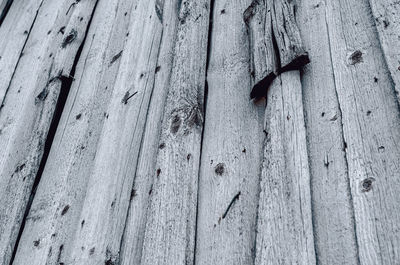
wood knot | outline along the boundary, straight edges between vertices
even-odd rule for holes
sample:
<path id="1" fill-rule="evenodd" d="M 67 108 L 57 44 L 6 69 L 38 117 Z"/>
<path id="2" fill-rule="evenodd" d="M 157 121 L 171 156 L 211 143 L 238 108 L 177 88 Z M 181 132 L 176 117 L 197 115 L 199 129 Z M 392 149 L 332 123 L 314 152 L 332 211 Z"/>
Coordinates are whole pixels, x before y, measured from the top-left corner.
<path id="1" fill-rule="evenodd" d="M 74 29 L 72 29 L 69 34 L 65 37 L 62 44 L 62 48 L 65 48 L 67 45 L 71 43 L 76 39 L 78 34 L 76 30 Z"/>
<path id="2" fill-rule="evenodd" d="M 361 183 L 362 192 L 370 192 L 368 191 L 372 190 L 373 186 L 373 181 L 375 181 L 375 179 L 371 177 L 369 178 L 364 179 Z"/>
<path id="3" fill-rule="evenodd" d="M 357 50 L 353 52 L 349 57 L 349 63 L 350 65 L 354 65 L 362 62 L 363 60 L 362 55 L 363 57 L 363 53 L 359 50 Z"/>
<path id="4" fill-rule="evenodd" d="M 215 169 L 215 173 L 220 176 L 222 176 L 224 174 L 225 170 L 225 165 L 224 163 L 220 163 L 216 165 Z"/>

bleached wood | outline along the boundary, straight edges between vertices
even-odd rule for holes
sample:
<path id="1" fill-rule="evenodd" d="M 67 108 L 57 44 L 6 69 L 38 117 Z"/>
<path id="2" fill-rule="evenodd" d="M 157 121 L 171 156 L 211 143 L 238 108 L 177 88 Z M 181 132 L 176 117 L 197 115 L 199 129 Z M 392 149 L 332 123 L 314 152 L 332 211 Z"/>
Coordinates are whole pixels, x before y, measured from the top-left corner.
<path id="1" fill-rule="evenodd" d="M 244 10 L 250 5 L 251 1 L 221 1 L 217 0 L 214 7 L 209 59 L 209 67 L 207 72 L 208 92 L 199 184 L 199 197 L 197 227 L 196 264 L 253 264 L 255 252 L 255 232 L 262 146 L 263 134 L 263 122 L 264 104 L 255 105 L 249 98 L 249 93 L 251 89 L 249 48 L 247 30 L 243 17 Z M 236 30 L 226 30 L 232 28 Z"/>
<path id="2" fill-rule="evenodd" d="M 119 262 L 119 251 L 128 209 L 137 161 L 145 125 L 150 98 L 152 93 L 162 32 L 162 27 L 154 7 L 155 1 L 138 1 L 133 3 L 133 10 L 129 27 L 129 36 L 121 58 L 120 69 L 110 101 L 97 149 L 95 160 L 88 176 L 88 186 L 79 215 L 79 221 L 85 221 L 83 227 L 79 222 L 70 248 L 66 251 L 65 256 L 72 264 L 114 264 Z"/>
<path id="3" fill-rule="evenodd" d="M 326 13 L 333 67 L 338 98 L 342 116 L 344 139 L 347 144 L 346 154 L 348 166 L 352 199 L 354 204 L 355 218 L 355 227 L 359 250 L 360 264 L 396 264 L 399 260 L 399 252 L 400 236 L 399 232 L 400 216 L 398 212 L 400 199 L 398 171 L 400 173 L 400 152 L 397 142 L 400 136 L 400 119 L 398 103 L 395 97 L 390 76 L 376 34 L 368 1 L 361 1 L 351 2 L 342 0 L 326 2 Z"/>
<path id="4" fill-rule="evenodd" d="M 311 210 L 310 179 L 306 141 L 306 136 L 303 112 L 302 94 L 299 71 L 291 71 L 282 74 L 274 81 L 269 90 L 265 115 L 265 132 L 266 136 L 264 144 L 264 160 L 262 164 L 261 185 L 261 190 L 258 214 L 256 258 L 254 263 L 258 265 L 265 264 L 316 264 L 314 248 L 313 232 Z"/>
<path id="5" fill-rule="evenodd" d="M 182 60 L 178 58 L 180 54 L 174 52 L 179 29 L 179 33 L 187 27 L 179 27 L 179 15 L 176 9 L 179 0 L 175 1 L 168 1 L 163 4 L 159 1 L 157 5 L 162 14 L 163 33 L 157 65 L 159 66 L 155 79 L 154 88 L 149 109 L 148 116 L 137 168 L 135 175 L 134 185 L 131 194 L 131 199 L 128 217 L 121 247 L 121 256 L 120 260 L 121 264 L 140 264 L 142 255 L 143 244 L 147 218 L 147 211 L 149 207 L 151 192 L 156 174 L 156 168 L 158 149 L 166 147 L 166 143 L 159 143 L 160 138 L 162 121 L 167 94 L 171 86 L 171 72 L 173 68 L 173 61 Z M 190 38 L 181 41 L 180 45 L 190 43 Z M 175 69 L 174 71 L 182 71 L 182 69 Z"/>
<path id="6" fill-rule="evenodd" d="M 330 59 L 336 54 L 330 54 L 329 44 L 330 40 L 328 34 L 325 13 L 326 4 L 318 0 L 310 0 L 306 1 L 297 1 L 297 16 L 302 38 L 310 57 L 310 64 L 305 67 L 302 77 L 304 110 L 307 132 L 307 145 L 309 156 L 313 213 L 314 239 L 318 264 L 358 264 L 357 243 L 354 228 L 354 220 L 353 207 L 349 188 L 348 169 L 343 137 L 342 120 L 341 114 L 336 93 L 334 75 Z"/>
<path id="7" fill-rule="evenodd" d="M 1 22 L 5 17 L 7 13 L 7 11 L 9 7 L 13 1 L 11 0 L 0 0 L 0 25 L 1 27 Z"/>
<path id="8" fill-rule="evenodd" d="M 188 1 L 182 3 L 179 10 L 179 24 L 174 52 L 175 56 L 173 64 L 169 89 L 163 116 L 160 144 L 165 146 L 159 149 L 156 166 L 153 172 L 154 181 L 150 197 L 151 201 L 148 214 L 141 263 L 142 265 L 163 264 L 193 264 L 194 258 L 198 182 L 202 132 L 204 116 L 203 112 L 207 50 L 208 22 L 210 6 L 208 0 Z"/>
<path id="9" fill-rule="evenodd" d="M 274 45 L 273 32 L 271 13 L 271 7 L 267 6 L 267 1 L 254 0 L 244 13 L 244 20 L 248 28 L 250 51 L 252 73 L 254 76 L 254 82 L 255 86 L 252 90 L 250 97 L 252 98 L 266 95 L 268 87 L 279 73 L 279 58 L 276 58 L 276 53 Z"/>
<path id="10" fill-rule="evenodd" d="M 32 26 L 36 19 L 37 14 L 43 0 L 24 0 L 20 1 L 16 1 L 10 9 L 6 18 L 3 22 L 0 27 L 0 51 L 0 106 L 4 104 L 4 98 L 8 90 L 17 65 L 21 57 L 23 49 L 26 43 L 31 30 Z"/>
<path id="11" fill-rule="evenodd" d="M 3 105 L 0 115 L 0 126 L 1 130 L 0 147 L 3 153 L 0 162 L 0 242 L 1 264 L 8 264 L 19 230 L 24 213 L 39 166 L 44 149 L 45 142 L 62 84 L 63 76 L 68 76 L 78 49 L 84 38 L 87 27 L 95 2 L 91 1 L 86 1 L 76 5 L 74 10 L 68 14 L 65 13 L 72 1 L 46 1 L 42 5 L 23 51 L 24 55 L 20 59 L 8 89 L 4 90 Z M 68 37 L 66 36 L 74 30 L 74 36 L 67 45 L 62 45 Z M 63 26 L 65 26 L 65 36 L 58 31 Z M 7 49 L 2 50 L 7 54 Z"/>
<path id="12" fill-rule="evenodd" d="M 99 138 L 107 115 L 107 109 L 114 86 L 124 48 L 132 6 L 132 1 L 100 1 L 96 9 L 77 68 L 75 75 L 75 80 L 71 88 L 45 168 L 30 211 L 28 215 L 15 259 L 13 264 L 24 264 L 29 259 L 31 264 L 57 264 L 61 263 L 70 264 L 69 254 L 76 230 L 85 225 L 79 217 L 82 206 L 88 186 L 88 176 L 92 168 Z M 36 247 L 33 242 L 39 242 Z M 91 252 L 88 248 L 85 252 Z"/>
<path id="13" fill-rule="evenodd" d="M 400 103 L 400 2 L 396 0 L 387 0 L 383 1 L 373 0 L 369 0 L 379 36 L 381 47 L 382 47 L 386 62 L 392 78 L 394 82 L 395 90 Z"/>

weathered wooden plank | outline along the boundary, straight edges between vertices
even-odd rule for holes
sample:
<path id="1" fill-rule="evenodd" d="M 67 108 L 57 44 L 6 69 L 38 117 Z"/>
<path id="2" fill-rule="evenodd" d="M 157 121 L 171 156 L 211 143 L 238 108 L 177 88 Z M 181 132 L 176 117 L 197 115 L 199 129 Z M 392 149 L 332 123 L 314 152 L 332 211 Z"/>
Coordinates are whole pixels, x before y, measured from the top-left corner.
<path id="1" fill-rule="evenodd" d="M 158 2 L 157 7 L 162 15 L 163 31 L 163 37 L 161 41 L 160 51 L 157 64 L 158 68 L 146 124 L 146 128 L 143 140 L 137 168 L 135 175 L 134 186 L 131 195 L 130 207 L 121 249 L 121 264 L 140 264 L 141 262 L 143 245 L 147 219 L 147 211 L 149 207 L 151 193 L 150 190 L 155 190 L 154 181 L 156 174 L 156 168 L 158 149 L 166 147 L 166 143 L 159 144 L 165 103 L 169 89 L 175 85 L 171 83 L 171 73 L 174 65 L 178 64 L 184 54 L 174 51 L 184 44 L 189 48 L 191 42 L 196 48 L 200 43 L 193 42 L 191 35 L 179 41 L 177 48 L 175 48 L 178 36 L 182 36 L 182 32 L 186 31 L 188 26 L 180 26 L 179 15 L 176 8 L 179 1 L 177 1 Z M 176 76 L 180 71 L 184 73 L 180 67 L 176 67 L 174 75 Z M 204 19 L 209 18 L 201 13 Z M 192 58 L 191 54 L 188 58 Z M 192 27 L 193 22 L 190 22 Z"/>
<path id="2" fill-rule="evenodd" d="M 396 94 L 400 103 L 400 2 L 396 0 L 388 0 L 384 1 L 370 0 L 370 3 L 377 28 L 382 49 L 385 56 L 386 62 L 392 78 L 394 83 Z"/>
<path id="3" fill-rule="evenodd" d="M 9 87 L 4 91 L 3 106 L 0 115 L 0 126 L 1 130 L 0 147 L 3 152 L 0 162 L 0 251 L 2 264 L 8 264 L 18 233 L 25 210 L 43 153 L 48 132 L 62 87 L 68 87 L 69 75 L 77 52 L 84 38 L 89 20 L 96 2 L 92 1 L 79 2 L 69 13 L 67 11 L 71 5 L 72 1 L 45 1 L 40 9 L 34 25 L 28 34 L 29 36 Z M 58 30 L 65 26 L 65 35 Z M 7 54 L 7 49 L 2 50 Z"/>
<path id="4" fill-rule="evenodd" d="M 268 0 L 271 11 L 274 38 L 276 39 L 276 44 L 277 54 L 279 54 L 280 71 L 281 73 L 287 71 L 300 69 L 309 62 L 308 55 L 304 48 L 298 27 L 295 19 L 294 2 L 289 0 Z"/>
<path id="5" fill-rule="evenodd" d="M 145 265 L 156 264 L 193 264 L 194 258 L 198 182 L 202 132 L 204 115 L 203 113 L 208 33 L 209 13 L 210 8 L 208 0 L 196 1 L 182 1 L 179 11 L 179 23 L 169 90 L 163 117 L 160 144 L 164 148 L 159 148 L 156 167 L 152 174 L 155 178 L 151 193 L 151 201 L 148 213 L 141 264 Z"/>
<path id="6" fill-rule="evenodd" d="M 250 97 L 253 98 L 265 96 L 268 88 L 279 73 L 279 58 L 276 57 L 276 51 L 274 45 L 274 39 L 271 12 L 271 7 L 267 6 L 267 1 L 254 0 L 244 13 L 244 19 L 248 28 L 250 49 L 252 73 L 254 76 L 254 87 L 251 92 Z"/>
<path id="7" fill-rule="evenodd" d="M 110 101 L 101 135 L 96 152 L 95 160 L 88 176 L 88 181 L 86 193 L 82 202 L 76 232 L 69 248 L 64 250 L 64 257 L 67 262 L 75 264 L 116 264 L 119 259 L 119 251 L 127 215 L 136 166 L 145 125 L 148 108 L 157 69 L 157 61 L 162 33 L 162 26 L 154 6 L 156 1 L 138 1 L 133 3 L 133 10 L 131 17 L 129 36 L 123 53 L 121 57 L 120 69 Z"/>
<path id="8" fill-rule="evenodd" d="M 61 263 L 70 264 L 69 251 L 73 241 L 76 230 L 85 224 L 79 217 L 86 192 L 88 181 L 88 176 L 93 166 L 99 140 L 105 119 L 107 119 L 107 110 L 124 49 L 133 1 L 100 1 L 96 9 L 75 74 L 75 80 L 71 87 L 51 150 L 28 216 L 24 228 L 15 258 L 14 264 L 24 264 L 28 259 L 33 264 L 57 264 Z"/>
<path id="9" fill-rule="evenodd" d="M 400 173 L 400 150 L 396 141 L 400 136 L 400 119 L 398 103 L 395 97 L 389 72 L 375 31 L 373 18 L 369 15 L 371 11 L 368 1 L 326 1 L 326 13 L 332 59 L 337 94 L 342 115 L 344 138 L 347 145 L 346 152 L 349 173 L 351 193 L 354 204 L 357 238 L 359 249 L 360 264 L 396 264 L 399 260 L 399 252 L 400 236 L 399 232 L 400 218 L 398 213 L 400 199 L 398 171 Z"/>
<path id="10" fill-rule="evenodd" d="M 306 49 L 309 53 L 311 63 L 305 67 L 302 77 L 304 110 L 307 130 L 307 144 L 309 156 L 313 213 L 314 238 L 316 255 L 318 264 L 358 264 L 358 257 L 353 208 L 349 187 L 348 170 L 343 136 L 342 119 L 335 87 L 334 75 L 331 63 L 331 57 L 336 55 L 330 53 L 329 44 L 329 38 L 325 13 L 326 7 L 325 3 L 318 0 L 310 0 L 306 1 L 297 1 L 297 9 L 298 23 Z"/>
<path id="11" fill-rule="evenodd" d="M 2 107 L 4 103 L 4 98 L 8 90 L 17 65 L 22 56 L 22 52 L 37 16 L 38 13 L 43 0 L 34 0 L 32 1 L 17 1 L 13 4 L 8 13 L 7 19 L 5 19 L 1 25 L 0 30 L 0 101 Z"/>
<path id="12" fill-rule="evenodd" d="M 249 28 L 250 42 L 250 49 L 252 53 L 253 69 L 252 73 L 255 80 L 250 96 L 252 98 L 259 98 L 265 96 L 269 87 L 276 76 L 281 73 L 292 70 L 297 70 L 309 62 L 308 55 L 303 46 L 298 27 L 295 20 L 295 14 L 293 2 L 289 1 L 263 0 L 254 0 L 244 13 L 244 19 Z"/>
<path id="13" fill-rule="evenodd" d="M 264 104 L 256 105 L 248 99 L 251 88 L 250 62 L 248 38 L 246 26 L 242 14 L 252 1 L 231 1 L 217 0 L 214 7 L 209 60 L 209 67 L 207 72 L 208 92 L 199 184 L 199 196 L 197 226 L 196 264 L 253 264 L 255 253 L 255 232 L 259 187 L 260 165 L 262 158 L 263 120 Z M 231 28 L 236 30 L 226 30 Z"/>
<path id="14" fill-rule="evenodd" d="M 274 81 L 269 90 L 267 104 L 265 112 L 265 131 L 266 135 L 264 149 L 264 160 L 262 165 L 261 184 L 261 190 L 258 215 L 256 257 L 255 264 L 316 264 L 314 248 L 313 231 L 311 211 L 310 179 L 306 141 L 306 136 L 303 112 L 302 91 L 299 71 L 291 71 L 282 74 Z"/>

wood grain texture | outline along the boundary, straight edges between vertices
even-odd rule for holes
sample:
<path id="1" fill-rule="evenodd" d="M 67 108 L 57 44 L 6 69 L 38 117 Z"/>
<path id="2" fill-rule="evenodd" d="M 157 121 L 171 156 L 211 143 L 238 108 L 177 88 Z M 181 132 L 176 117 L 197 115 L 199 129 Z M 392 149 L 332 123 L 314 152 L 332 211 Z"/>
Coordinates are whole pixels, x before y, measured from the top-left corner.
<path id="1" fill-rule="evenodd" d="M 47 135 L 57 103 L 58 97 L 72 68 L 75 56 L 84 38 L 89 20 L 96 1 L 86 1 L 76 5 L 73 11 L 66 13 L 72 1 L 45 1 L 41 7 L 30 33 L 17 67 L 8 87 L 3 87 L 3 105 L 0 115 L 0 125 L 1 131 L 0 148 L 4 151 L 0 161 L 0 233 L 1 237 L 0 250 L 2 264 L 8 264 L 19 230 L 44 150 Z M 60 27 L 65 27 L 65 35 L 59 32 Z M 67 39 L 69 45 L 64 45 Z M 3 51 L 7 53 L 7 48 Z"/>
<path id="2" fill-rule="evenodd" d="M 255 234 L 261 158 L 262 154 L 263 126 L 262 118 L 265 104 L 256 105 L 248 99 L 251 88 L 250 63 L 250 56 L 247 31 L 242 12 L 250 5 L 250 1 L 232 1 L 216 0 L 212 18 L 213 23 L 210 43 L 209 64 L 207 73 L 208 91 L 205 125 L 202 152 L 199 186 L 199 199 L 197 225 L 196 264 L 253 264 L 255 253 Z M 227 28 L 236 29 L 231 31 Z"/>
<path id="3" fill-rule="evenodd" d="M 254 0 L 244 13 L 244 19 L 248 27 L 250 42 L 250 48 L 252 55 L 252 75 L 254 75 L 254 84 L 250 96 L 252 98 L 259 98 L 265 96 L 269 87 L 276 76 L 281 73 L 292 70 L 297 70 L 309 62 L 308 55 L 304 48 L 295 18 L 295 7 L 292 1 L 260 0 Z"/>
<path id="4" fill-rule="evenodd" d="M 106 114 L 107 118 L 104 123 L 92 167 L 88 176 L 88 186 L 79 215 L 80 224 L 78 224 L 71 247 L 64 255 L 74 264 L 114 264 L 119 262 L 119 252 L 128 210 L 135 172 L 149 105 L 156 73 L 157 61 L 162 33 L 162 26 L 154 8 L 155 1 L 148 2 L 138 1 L 133 3 L 133 10 L 129 27 L 129 36 L 120 60 L 120 68 Z"/>
<path id="5" fill-rule="evenodd" d="M 268 88 L 279 73 L 279 58 L 276 57 L 276 52 L 274 45 L 274 39 L 271 13 L 271 7 L 267 7 L 267 1 L 261 1 L 257 0 L 252 2 L 250 6 L 244 11 L 244 20 L 248 28 L 250 50 L 252 73 L 254 76 L 254 83 L 255 85 L 250 95 L 251 98 L 259 97 L 266 95 Z"/>
<path id="6" fill-rule="evenodd" d="M 17 1 L 13 4 L 8 13 L 7 19 L 4 20 L 0 28 L 0 36 L 5 36 L 0 39 L 0 98 L 1 106 L 3 106 L 6 93 L 9 89 L 12 78 L 19 61 L 23 54 L 23 50 L 25 46 L 33 25 L 36 19 L 43 0 L 36 0 L 30 1 Z"/>
<path id="7" fill-rule="evenodd" d="M 330 41 L 326 21 L 326 5 L 318 0 L 298 1 L 298 23 L 305 46 L 309 54 L 311 63 L 306 66 L 302 75 L 303 97 L 307 134 L 307 144 L 309 155 L 313 213 L 314 239 L 318 264 L 358 264 L 357 242 L 354 229 L 355 223 L 348 176 L 348 169 L 345 150 L 345 143 L 343 138 L 342 119 L 336 92 L 333 69 L 331 63 L 332 55 L 328 45 Z"/>
<path id="8" fill-rule="evenodd" d="M 153 175 L 155 179 L 150 198 L 151 202 L 148 213 L 141 264 L 194 264 L 194 253 L 196 225 L 197 196 L 201 143 L 204 115 L 203 111 L 206 67 L 209 6 L 209 0 L 197 1 L 182 1 L 179 11 L 179 24 L 174 52 L 175 56 L 173 64 L 168 94 L 163 116 L 160 143 L 164 147 L 159 149 L 156 166 Z"/>
<path id="9" fill-rule="evenodd" d="M 355 217 L 355 226 L 361 264 L 398 264 L 399 256 L 399 222 L 399 180 L 398 175 L 400 163 L 400 152 L 397 142 L 400 136 L 400 119 L 398 103 L 394 94 L 391 78 L 375 31 L 373 18 L 369 15 L 371 11 L 367 0 L 355 2 L 342 1 L 326 2 L 326 16 L 335 82 L 341 113 L 349 174 L 351 193 L 354 205 Z"/>
<path id="10" fill-rule="evenodd" d="M 83 201 L 88 187 L 88 176 L 93 165 L 104 121 L 107 117 L 107 110 L 114 86 L 127 36 L 132 5 L 131 1 L 115 1 L 100 1 L 96 9 L 76 71 L 75 78 L 70 91 L 46 165 L 24 228 L 15 258 L 14 264 L 25 264 L 26 260 L 31 260 L 30 264 L 56 264 L 61 263 L 70 264 L 70 258 L 68 254 L 74 239 L 74 234 L 85 222 L 79 219 Z"/>
<path id="11" fill-rule="evenodd" d="M 387 65 L 394 83 L 396 94 L 400 103 L 400 2 L 396 0 L 385 0 L 387 1 L 369 0 L 373 15 L 379 36 L 380 43 L 384 54 Z"/>
<path id="12" fill-rule="evenodd" d="M 311 211 L 310 179 L 302 98 L 302 90 L 299 71 L 291 71 L 282 74 L 275 80 L 269 90 L 267 104 L 265 112 L 265 127 L 264 160 L 262 165 L 261 184 L 261 190 L 258 214 L 256 257 L 255 264 L 316 264 L 314 248 L 313 231 Z"/>
<path id="13" fill-rule="evenodd" d="M 154 262 L 178 264 L 184 260 L 193 260 L 195 210 L 197 201 L 197 186 L 199 150 L 200 146 L 199 133 L 202 129 L 202 124 L 190 124 L 199 113 L 203 118 L 202 105 L 204 90 L 205 61 L 207 50 L 207 34 L 209 6 L 208 2 L 196 3 L 192 1 L 182 2 L 180 12 L 176 12 L 179 1 L 168 1 L 156 6 L 162 11 L 163 33 L 158 61 L 158 70 L 156 78 L 144 136 L 133 188 L 128 218 L 124 235 L 121 252 L 121 264 L 141 264 L 143 244 L 150 249 L 157 249 L 156 255 L 149 257 L 149 251 L 145 251 L 143 258 L 143 264 Z M 177 194 L 173 194 L 169 182 L 173 178 L 180 182 L 182 186 L 193 189 L 190 196 L 183 191 L 180 206 L 190 197 L 191 201 L 186 210 L 192 218 L 183 214 L 174 226 L 170 216 L 168 223 L 172 226 L 167 226 L 164 219 L 159 219 L 160 211 L 165 211 L 157 206 L 157 202 L 163 203 L 166 208 L 177 207 L 170 202 L 179 198 Z M 177 132 L 171 134 L 171 117 L 171 107 L 175 105 L 184 105 L 182 109 L 172 114 L 184 121 L 179 127 Z M 163 242 L 158 239 L 160 234 L 171 235 L 170 239 L 182 236 L 182 240 L 176 246 L 172 243 Z M 174 173 L 166 171 L 168 161 L 174 161 L 174 157 L 182 158 L 181 166 L 170 165 Z M 179 234 L 187 232 L 180 228 L 179 223 L 188 226 L 188 231 L 192 231 L 188 236 Z M 184 143 L 192 137 L 198 139 L 190 145 Z M 162 158 L 170 153 L 174 156 L 165 162 Z M 166 211 L 168 215 L 176 213 L 176 208 Z M 188 165 L 191 165 L 190 173 L 184 173 Z M 164 256 L 163 251 L 170 253 L 170 257 Z M 164 150 L 158 157 L 158 150 Z M 191 132 L 189 136 L 181 132 Z M 192 107 L 188 106 L 189 102 L 194 103 Z M 168 106 L 164 107 L 166 102 L 168 97 Z M 147 220 L 151 222 L 146 228 Z M 176 65 L 184 65 L 183 69 Z M 181 95 L 178 101 L 176 95 Z M 161 127 L 164 123 L 161 136 Z M 143 240 L 146 232 L 146 241 Z M 185 174 L 190 176 L 182 178 Z"/>

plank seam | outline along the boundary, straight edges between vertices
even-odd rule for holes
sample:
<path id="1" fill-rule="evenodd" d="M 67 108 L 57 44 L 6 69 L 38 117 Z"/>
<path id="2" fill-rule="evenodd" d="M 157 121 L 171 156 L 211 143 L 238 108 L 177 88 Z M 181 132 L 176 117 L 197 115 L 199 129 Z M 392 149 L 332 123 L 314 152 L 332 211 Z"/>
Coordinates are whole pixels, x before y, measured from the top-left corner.
<path id="1" fill-rule="evenodd" d="M 8 85 L 4 93 L 3 101 L 1 103 L 0 108 L 0 112 L 3 107 L 8 93 L 7 93 L 10 87 L 12 82 L 17 68 L 18 68 L 20 60 L 23 55 L 23 53 L 25 49 L 27 43 L 32 30 L 35 23 L 41 7 L 42 5 L 44 0 L 42 0 L 37 10 L 31 26 L 29 30 L 26 38 L 21 50 L 19 57 L 15 66 L 14 69 L 13 73 L 11 77 Z M 0 25 L 1 27 L 1 22 Z"/>
<path id="2" fill-rule="evenodd" d="M 198 173 L 198 179 L 197 183 L 200 183 L 201 169 L 202 162 L 203 158 L 203 148 L 205 129 L 206 115 L 207 111 L 208 95 L 208 70 L 210 61 L 211 51 L 212 36 L 213 24 L 213 19 L 215 8 L 214 9 L 215 4 L 215 0 L 210 0 L 209 3 L 210 6 L 209 13 L 208 34 L 207 39 L 207 51 L 205 77 L 204 90 L 203 115 L 203 120 L 201 137 L 200 148 L 199 168 Z M 197 191 L 196 214 L 196 218 L 195 223 L 194 246 L 193 265 L 196 265 L 196 256 L 198 231 L 199 209 L 200 185 L 198 185 Z"/>
<path id="3" fill-rule="evenodd" d="M 355 244 L 357 256 L 357 264 L 360 265 L 359 246 L 357 235 L 357 230 L 355 218 L 355 212 L 353 198 L 351 191 L 349 171 L 349 166 L 347 153 L 346 146 L 346 141 L 344 133 L 344 130 L 342 110 L 339 99 L 336 82 L 335 71 L 332 59 L 333 59 L 332 53 L 330 33 L 329 32 L 329 27 L 326 15 L 326 9 L 325 12 L 325 21 L 328 40 L 328 44 L 329 54 L 331 65 L 332 70 L 333 80 L 335 91 L 335 96 L 337 100 L 338 104 L 338 108 L 340 120 L 340 126 L 342 139 L 342 143 L 344 154 L 344 159 L 346 167 L 347 185 L 347 192 L 349 196 L 350 205 L 351 209 L 351 217 L 353 225 L 354 230 L 354 234 Z M 325 9 L 327 4 L 325 0 Z M 317 262 L 318 264 L 318 259 Z"/>
<path id="4" fill-rule="evenodd" d="M 85 33 L 85 35 L 79 48 L 77 52 L 68 78 L 64 76 L 55 77 L 61 81 L 60 95 L 59 94 L 55 109 L 47 136 L 45 142 L 43 154 L 39 166 L 32 188 L 28 203 L 26 207 L 23 219 L 19 231 L 10 261 L 10 265 L 12 265 L 16 255 L 19 244 L 25 225 L 27 217 L 32 205 L 33 200 L 35 196 L 37 188 L 40 182 L 51 148 L 66 101 L 74 78 L 70 78 L 71 76 L 73 77 L 86 40 L 89 29 L 97 6 L 98 0 L 96 2 L 89 21 Z M 42 1 L 39 7 L 33 23 L 28 35 L 27 39 L 29 38 L 29 34 L 35 22 L 38 13 L 43 1 Z"/>
<path id="5" fill-rule="evenodd" d="M 13 0 L 8 0 L 4 7 L 4 8 L 0 15 L 0 28 L 2 24 L 10 9 L 13 2 Z"/>

